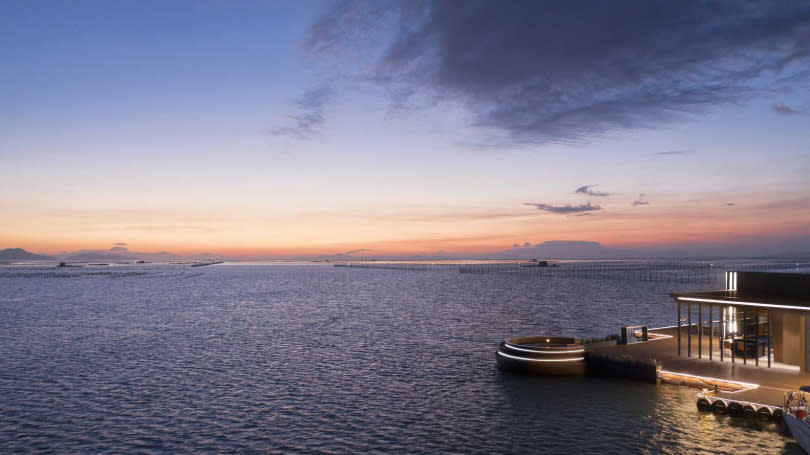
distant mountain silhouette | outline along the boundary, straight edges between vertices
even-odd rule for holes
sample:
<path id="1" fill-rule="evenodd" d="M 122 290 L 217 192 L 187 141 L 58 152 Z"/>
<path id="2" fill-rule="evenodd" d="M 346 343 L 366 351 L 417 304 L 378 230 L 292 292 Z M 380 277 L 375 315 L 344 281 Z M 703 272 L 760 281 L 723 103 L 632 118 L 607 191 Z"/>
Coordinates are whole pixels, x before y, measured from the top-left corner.
<path id="1" fill-rule="evenodd" d="M 64 258 L 66 261 L 85 262 L 110 261 L 129 261 L 137 259 L 133 256 L 116 254 L 103 251 L 82 251 L 75 254 L 70 255 Z"/>
<path id="2" fill-rule="evenodd" d="M 155 261 L 167 261 L 181 259 L 185 257 L 178 255 L 165 251 L 161 251 L 156 253 L 149 253 L 131 252 L 131 254 L 136 256 L 138 260 L 141 259 Z M 203 257 L 210 257 L 208 256 L 200 256 Z"/>
<path id="3" fill-rule="evenodd" d="M 183 257 L 164 251 L 154 253 L 136 252 L 128 250 L 126 247 L 115 246 L 106 250 L 83 250 L 73 253 L 68 253 L 63 259 L 67 261 L 84 262 L 114 262 L 140 260 L 155 261 L 167 261 L 179 259 L 183 259 Z"/>
<path id="4" fill-rule="evenodd" d="M 509 249 L 494 255 L 496 258 L 511 259 L 530 259 L 534 258 L 543 259 L 610 259 L 630 257 L 634 256 L 633 252 L 629 250 L 616 249 L 608 248 L 597 242 L 589 241 L 574 241 L 554 240 L 527 247 L 518 247 Z"/>
<path id="5" fill-rule="evenodd" d="M 48 260 L 55 260 L 55 258 L 53 257 L 31 253 L 23 249 L 19 248 L 8 248 L 6 249 L 0 250 L 0 261 L 21 261 Z"/>

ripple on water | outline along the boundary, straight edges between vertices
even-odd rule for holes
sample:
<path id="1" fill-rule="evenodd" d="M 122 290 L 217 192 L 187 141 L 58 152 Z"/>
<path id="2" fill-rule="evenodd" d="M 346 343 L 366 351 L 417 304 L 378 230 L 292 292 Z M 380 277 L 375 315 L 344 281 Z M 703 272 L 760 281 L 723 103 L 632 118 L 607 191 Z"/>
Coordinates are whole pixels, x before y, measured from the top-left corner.
<path id="1" fill-rule="evenodd" d="M 216 266 L 191 279 L 178 274 L 91 280 L 0 278 L 0 316 L 0 452 L 61 453 L 133 452 L 154 453 L 676 453 L 800 453 L 798 447 L 770 426 L 696 412 L 692 389 L 583 378 L 538 378 L 500 374 L 493 366 L 498 341 L 511 336 L 545 333 L 578 336 L 613 334 L 624 323 L 672 324 L 671 284 L 549 279 L 538 277 L 333 268 L 320 266 Z"/>

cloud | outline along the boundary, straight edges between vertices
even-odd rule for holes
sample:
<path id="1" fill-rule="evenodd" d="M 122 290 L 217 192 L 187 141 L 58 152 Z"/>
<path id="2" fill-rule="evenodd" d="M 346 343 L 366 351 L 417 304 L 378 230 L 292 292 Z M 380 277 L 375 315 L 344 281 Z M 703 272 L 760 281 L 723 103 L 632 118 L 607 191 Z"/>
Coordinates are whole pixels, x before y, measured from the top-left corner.
<path id="1" fill-rule="evenodd" d="M 788 106 L 782 103 L 776 103 L 772 104 L 771 109 L 776 113 L 782 115 L 791 115 L 796 113 L 796 111 Z"/>
<path id="2" fill-rule="evenodd" d="M 728 206 L 733 206 L 736 204 L 732 202 L 728 202 L 723 205 Z"/>
<path id="3" fill-rule="evenodd" d="M 350 250 L 342 254 L 345 255 L 351 255 L 363 252 L 367 252 L 372 251 L 371 249 L 361 248 L 360 249 L 356 249 Z"/>
<path id="4" fill-rule="evenodd" d="M 365 55 L 370 61 L 355 71 L 356 76 L 384 86 L 391 92 L 424 95 L 440 100 L 461 101 L 474 116 L 472 124 L 504 131 L 514 143 L 577 142 L 617 130 L 656 127 L 723 104 L 742 102 L 778 85 L 797 82 L 810 74 L 805 65 L 810 55 L 810 3 L 755 0 L 751 2 L 686 0 L 678 2 L 600 1 L 468 1 L 461 8 L 457 2 L 437 0 L 409 1 L 341 1 L 311 26 L 303 46 L 314 54 Z"/>
<path id="5" fill-rule="evenodd" d="M 610 195 L 609 193 L 598 192 L 591 189 L 597 185 L 585 185 L 575 190 L 575 193 L 580 193 L 592 196 L 601 197 L 606 197 Z"/>
<path id="6" fill-rule="evenodd" d="M 114 244 L 114 246 L 119 247 L 124 247 L 128 246 L 128 244 L 123 242 L 118 242 Z"/>
<path id="7" fill-rule="evenodd" d="M 522 246 L 526 248 L 530 247 L 533 245 L 529 242 L 524 242 Z"/>
<path id="8" fill-rule="evenodd" d="M 659 152 L 654 153 L 654 155 L 663 156 L 673 156 L 686 154 L 690 153 L 689 151 L 673 150 L 669 151 L 665 151 Z"/>
<path id="9" fill-rule="evenodd" d="M 799 212 L 799 211 L 804 212 L 810 209 L 810 197 L 806 197 L 804 198 L 771 201 L 760 205 L 756 208 L 770 209 L 793 210 Z"/>
<path id="10" fill-rule="evenodd" d="M 532 203 L 528 202 L 523 205 L 536 207 L 537 209 L 548 212 L 558 214 L 574 214 L 602 210 L 602 208 L 598 205 L 594 205 L 589 202 L 585 204 L 573 205 L 554 205 L 542 203 Z"/>
<path id="11" fill-rule="evenodd" d="M 639 194 L 637 199 L 633 201 L 632 206 L 636 206 L 647 205 L 650 203 L 648 201 L 644 200 L 645 196 L 646 195 L 642 193 L 640 194 Z"/>
<path id="12" fill-rule="evenodd" d="M 292 125 L 267 129 L 270 134 L 276 136 L 287 136 L 299 139 L 309 139 L 317 135 L 321 130 L 325 122 L 324 113 L 324 108 L 326 104 L 333 96 L 333 89 L 330 87 L 320 87 L 308 91 L 291 103 L 300 111 L 298 114 L 291 115 Z"/>

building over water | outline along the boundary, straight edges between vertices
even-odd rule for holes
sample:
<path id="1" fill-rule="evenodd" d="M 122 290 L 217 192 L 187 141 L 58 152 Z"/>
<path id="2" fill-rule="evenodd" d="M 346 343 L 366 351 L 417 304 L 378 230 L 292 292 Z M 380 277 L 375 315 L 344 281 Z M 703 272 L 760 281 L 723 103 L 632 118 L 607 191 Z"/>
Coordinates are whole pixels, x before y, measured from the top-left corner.
<path id="1" fill-rule="evenodd" d="M 704 358 L 724 362 L 737 362 L 769 368 L 783 368 L 810 373 L 810 274 L 758 272 L 726 272 L 726 288 L 722 290 L 680 293 L 671 294 L 677 303 L 678 324 L 677 337 L 677 355 Z"/>

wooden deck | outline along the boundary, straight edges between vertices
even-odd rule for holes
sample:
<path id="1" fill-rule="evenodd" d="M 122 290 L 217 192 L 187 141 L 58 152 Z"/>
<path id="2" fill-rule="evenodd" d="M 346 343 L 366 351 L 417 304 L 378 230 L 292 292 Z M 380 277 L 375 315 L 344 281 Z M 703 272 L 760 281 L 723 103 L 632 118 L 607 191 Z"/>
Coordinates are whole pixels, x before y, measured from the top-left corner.
<path id="1" fill-rule="evenodd" d="M 760 366 L 755 366 L 750 358 L 747 365 L 743 364 L 742 359 L 738 358 L 734 364 L 729 357 L 725 355 L 724 362 L 720 361 L 718 346 L 714 345 L 713 360 L 708 360 L 709 345 L 707 336 L 703 336 L 703 359 L 697 358 L 698 335 L 692 334 L 692 357 L 687 357 L 687 332 L 684 326 L 681 330 L 682 343 L 681 348 L 681 356 L 677 356 L 677 328 L 649 330 L 651 334 L 668 335 L 669 337 L 636 344 L 594 347 L 592 352 L 610 355 L 628 355 L 637 360 L 654 359 L 662 363 L 662 370 L 682 374 L 755 384 L 759 387 L 743 391 L 731 393 L 721 391 L 718 395 L 741 401 L 746 401 L 774 406 L 781 406 L 784 392 L 796 390 L 802 385 L 810 385 L 810 373 L 804 373 L 791 369 L 775 367 L 767 368 L 767 363 L 760 361 Z"/>

